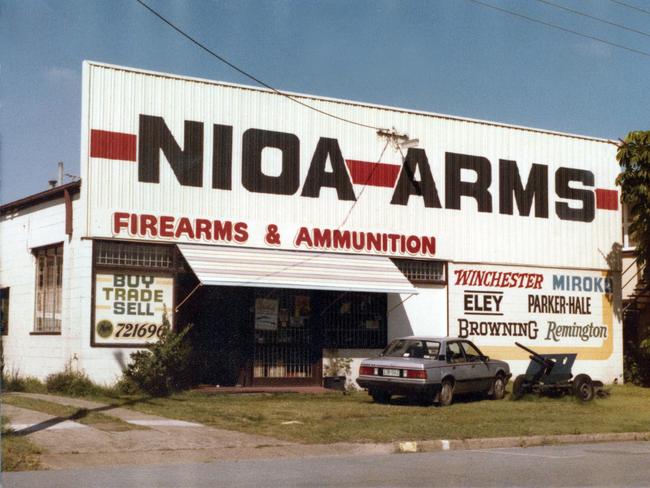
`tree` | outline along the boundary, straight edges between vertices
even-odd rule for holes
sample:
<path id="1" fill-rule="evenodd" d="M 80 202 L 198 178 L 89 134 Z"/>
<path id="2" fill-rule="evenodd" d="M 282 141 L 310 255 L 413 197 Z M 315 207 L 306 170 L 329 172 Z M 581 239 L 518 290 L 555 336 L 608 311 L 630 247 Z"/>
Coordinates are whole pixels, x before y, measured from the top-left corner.
<path id="1" fill-rule="evenodd" d="M 617 185 L 621 186 L 621 200 L 628 207 L 630 218 L 629 235 L 636 245 L 638 269 L 644 269 L 643 276 L 646 283 L 650 283 L 650 254 L 650 131 L 635 131 L 629 133 L 618 148 L 617 159 L 621 167 L 621 171 L 616 180 Z"/>

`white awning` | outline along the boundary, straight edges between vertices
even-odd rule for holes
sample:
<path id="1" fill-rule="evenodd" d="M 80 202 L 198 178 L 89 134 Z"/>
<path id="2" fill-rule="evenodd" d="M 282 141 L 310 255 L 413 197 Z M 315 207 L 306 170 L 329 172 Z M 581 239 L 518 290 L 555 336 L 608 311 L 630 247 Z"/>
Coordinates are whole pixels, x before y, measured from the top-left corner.
<path id="1" fill-rule="evenodd" d="M 416 289 L 388 257 L 384 257 L 293 251 L 185 244 L 177 244 L 179 249 L 201 283 L 209 285 L 284 288 L 372 292 L 387 293 L 418 293 Z"/>

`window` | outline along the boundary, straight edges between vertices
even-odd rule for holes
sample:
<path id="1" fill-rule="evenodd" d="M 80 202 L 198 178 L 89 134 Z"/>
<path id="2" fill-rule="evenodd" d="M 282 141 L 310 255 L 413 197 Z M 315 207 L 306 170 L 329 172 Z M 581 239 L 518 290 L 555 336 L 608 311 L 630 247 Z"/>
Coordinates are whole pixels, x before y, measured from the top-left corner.
<path id="1" fill-rule="evenodd" d="M 377 293 L 347 292 L 331 292 L 325 291 L 318 295 L 321 300 L 317 316 L 320 321 L 324 347 L 331 348 L 382 348 L 386 346 L 387 334 L 386 326 L 387 302 L 386 295 Z"/>
<path id="2" fill-rule="evenodd" d="M 406 278 L 413 282 L 445 283 L 446 279 L 444 262 L 440 261 L 409 259 L 393 259 L 393 262 Z"/>
<path id="3" fill-rule="evenodd" d="M 468 362 L 477 362 L 482 360 L 483 356 L 479 350 L 475 346 L 468 342 L 461 342 Z"/>
<path id="4" fill-rule="evenodd" d="M 96 265 L 144 268 L 151 270 L 169 270 L 173 269 L 174 259 L 174 246 L 141 244 L 116 242 L 99 241 L 95 243 Z"/>
<path id="5" fill-rule="evenodd" d="M 62 286 L 63 244 L 34 250 L 36 261 L 36 293 L 35 322 L 34 333 L 61 333 L 61 308 Z"/>
<path id="6" fill-rule="evenodd" d="M 629 233 L 629 229 L 631 222 L 631 217 L 627 205 L 622 205 L 622 243 L 624 248 L 632 248 L 636 246 L 635 242 L 631 240 Z"/>
<path id="7" fill-rule="evenodd" d="M 386 348 L 382 354 L 385 357 L 407 357 L 425 359 L 437 359 L 440 348 L 440 343 L 432 341 L 427 341 L 408 339 L 398 339 L 390 343 Z"/>
<path id="8" fill-rule="evenodd" d="M 449 363 L 461 363 L 465 362 L 465 358 L 462 351 L 461 352 L 460 344 L 456 342 L 447 343 L 446 351 L 447 361 Z"/>
<path id="9" fill-rule="evenodd" d="M 0 326 L 2 335 L 8 335 L 9 301 L 9 288 L 0 288 Z"/>

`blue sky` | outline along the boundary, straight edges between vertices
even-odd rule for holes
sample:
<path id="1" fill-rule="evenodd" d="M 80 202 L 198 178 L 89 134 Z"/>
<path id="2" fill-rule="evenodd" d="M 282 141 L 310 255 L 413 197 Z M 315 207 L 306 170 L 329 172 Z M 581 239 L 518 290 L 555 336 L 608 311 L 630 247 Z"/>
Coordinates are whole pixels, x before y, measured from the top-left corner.
<path id="1" fill-rule="evenodd" d="M 443 113 L 613 139 L 625 136 L 630 130 L 650 129 L 650 58 L 504 14 L 466 0 L 394 1 L 186 1 L 146 0 L 154 8 L 220 54 L 279 89 Z M 64 160 L 67 173 L 79 175 L 81 68 L 84 59 L 238 83 L 254 84 L 173 32 L 133 0 L 91 1 L 1 0 L 0 11 L 0 202 L 4 203 L 43 190 L 56 173 L 56 162 Z M 538 19 L 650 53 L 650 16 L 607 0 L 551 0 L 558 4 L 648 33 L 640 35 L 571 14 L 535 0 L 481 0 Z M 625 1 L 650 11 L 650 3 L 640 0 Z"/>

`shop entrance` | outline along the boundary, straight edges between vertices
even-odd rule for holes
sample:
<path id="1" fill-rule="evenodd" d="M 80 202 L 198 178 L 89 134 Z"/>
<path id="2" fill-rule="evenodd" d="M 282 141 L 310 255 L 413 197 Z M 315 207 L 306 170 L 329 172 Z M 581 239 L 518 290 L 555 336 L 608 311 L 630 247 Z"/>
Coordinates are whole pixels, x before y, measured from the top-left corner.
<path id="1" fill-rule="evenodd" d="M 374 293 L 209 286 L 200 288 L 192 299 L 193 303 L 182 311 L 182 322 L 194 324 L 190 336 L 196 359 L 198 382 L 226 386 L 309 386 L 322 384 L 323 351 L 327 349 L 356 349 L 383 348 L 386 343 L 386 294 Z"/>
<path id="2" fill-rule="evenodd" d="M 322 341 L 319 333 L 318 322 L 315 316 L 315 293 L 306 291 L 257 289 L 254 295 L 254 315 L 253 319 L 254 337 L 252 379 L 252 385 L 270 385 L 279 384 L 308 385 L 321 384 L 321 359 Z"/>

